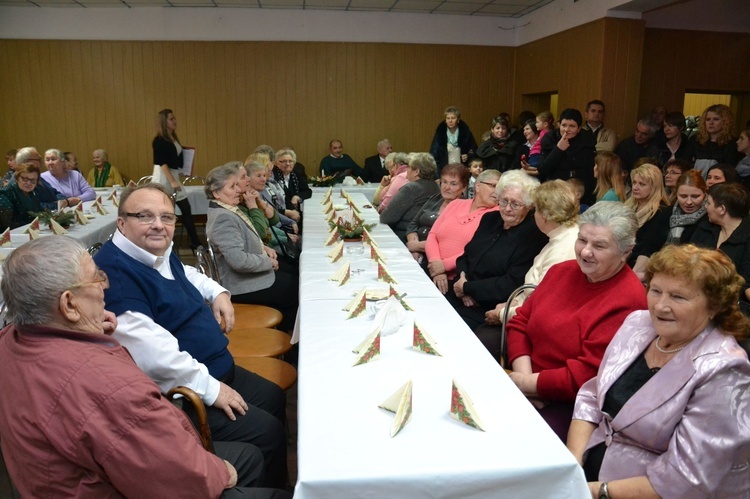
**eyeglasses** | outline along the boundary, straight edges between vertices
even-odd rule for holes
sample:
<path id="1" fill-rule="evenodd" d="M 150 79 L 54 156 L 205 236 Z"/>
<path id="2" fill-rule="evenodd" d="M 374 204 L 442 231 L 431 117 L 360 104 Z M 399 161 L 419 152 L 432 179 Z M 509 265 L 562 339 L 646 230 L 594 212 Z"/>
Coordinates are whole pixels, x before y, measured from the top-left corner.
<path id="1" fill-rule="evenodd" d="M 294 164 L 295 162 L 296 161 L 289 159 L 291 160 L 278 160 L 278 163 L 283 164 Z"/>
<path id="2" fill-rule="evenodd" d="M 681 175 L 681 171 L 667 170 L 665 173 L 665 175 Z"/>
<path id="3" fill-rule="evenodd" d="M 97 278 L 91 281 L 86 281 L 79 283 L 74 284 L 68 288 L 69 290 L 74 289 L 88 285 L 97 284 L 101 283 L 104 290 L 108 290 L 110 286 L 108 277 L 104 271 L 98 268 L 96 272 Z"/>
<path id="4" fill-rule="evenodd" d="M 32 178 L 21 176 L 18 177 L 19 181 L 33 185 L 38 183 L 38 177 L 36 178 Z"/>
<path id="5" fill-rule="evenodd" d="M 157 217 L 157 215 L 147 212 L 139 212 L 137 213 L 125 213 L 126 216 L 138 219 L 139 223 L 146 225 L 150 225 L 154 223 Z M 164 213 L 158 216 L 162 224 L 167 225 L 175 225 L 177 216 L 173 213 Z"/>
<path id="6" fill-rule="evenodd" d="M 525 205 L 505 198 L 498 201 L 498 205 L 502 208 L 504 208 L 510 206 L 510 208 L 514 211 L 516 211 L 524 207 Z"/>
<path id="7" fill-rule="evenodd" d="M 494 191 L 495 187 L 496 189 L 497 183 L 493 183 L 484 181 L 480 181 L 480 183 L 491 187 Z"/>

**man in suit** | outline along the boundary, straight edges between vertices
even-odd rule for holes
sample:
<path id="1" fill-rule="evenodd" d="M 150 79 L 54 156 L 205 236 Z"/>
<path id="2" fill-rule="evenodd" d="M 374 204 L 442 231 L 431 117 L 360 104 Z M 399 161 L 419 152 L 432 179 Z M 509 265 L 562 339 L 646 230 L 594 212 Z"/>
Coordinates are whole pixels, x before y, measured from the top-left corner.
<path id="1" fill-rule="evenodd" d="M 363 179 L 368 182 L 377 183 L 381 181 L 382 177 L 389 173 L 385 167 L 385 159 L 388 154 L 392 152 L 392 145 L 388 139 L 384 139 L 377 143 L 377 154 L 366 158 L 364 164 L 364 175 Z"/>

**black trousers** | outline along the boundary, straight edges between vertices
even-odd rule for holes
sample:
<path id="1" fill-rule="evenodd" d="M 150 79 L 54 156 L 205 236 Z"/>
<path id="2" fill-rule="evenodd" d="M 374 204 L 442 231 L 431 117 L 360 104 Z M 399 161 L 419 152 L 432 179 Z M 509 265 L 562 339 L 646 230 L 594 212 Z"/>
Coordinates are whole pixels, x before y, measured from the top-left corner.
<path id="1" fill-rule="evenodd" d="M 275 384 L 236 365 L 222 381 L 239 393 L 248 405 L 245 416 L 235 413 L 236 421 L 230 420 L 224 411 L 213 407 L 206 407 L 208 423 L 211 429 L 213 440 L 221 442 L 238 442 L 252 444 L 262 452 L 264 465 L 263 479 L 260 484 L 266 487 L 283 488 L 288 480 L 285 424 L 286 418 L 286 394 Z M 187 404 L 183 408 L 197 427 L 197 420 L 194 410 Z"/>
<path id="2" fill-rule="evenodd" d="M 181 213 L 180 218 L 181 216 L 182 223 L 188 234 L 190 241 L 191 248 L 195 249 L 202 244 L 197 234 L 192 215 L 191 207 L 188 199 L 184 199 L 176 202 L 176 204 L 180 209 Z"/>
<path id="3" fill-rule="evenodd" d="M 253 304 L 269 306 L 278 310 L 282 313 L 283 317 L 279 329 L 286 332 L 292 332 L 296 319 L 298 304 L 298 292 L 299 286 L 297 276 L 292 273 L 278 271 L 275 275 L 275 281 L 273 285 L 268 288 L 253 292 L 241 294 L 232 295 L 231 300 L 237 303 Z"/>
<path id="4" fill-rule="evenodd" d="M 235 487 L 224 491 L 220 497 L 227 499 L 253 498 L 262 499 L 277 499 L 288 498 L 292 495 L 282 490 L 259 488 L 263 479 L 263 456 L 259 449 L 252 445 L 233 442 L 214 442 L 214 446 L 217 456 L 227 461 L 234 466 L 237 472 L 237 483 Z"/>

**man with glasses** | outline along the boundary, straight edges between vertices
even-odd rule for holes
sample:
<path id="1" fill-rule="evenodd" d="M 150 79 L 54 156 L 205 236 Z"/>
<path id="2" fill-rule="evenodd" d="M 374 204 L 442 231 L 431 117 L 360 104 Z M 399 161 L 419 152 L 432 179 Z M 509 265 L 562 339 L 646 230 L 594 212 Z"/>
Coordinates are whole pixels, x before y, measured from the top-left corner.
<path id="1" fill-rule="evenodd" d="M 118 211 L 117 231 L 95 256 L 95 261 L 116 284 L 105 292 L 106 307 L 117 315 L 118 325 L 113 336 L 127 348 L 137 364 L 165 392 L 176 386 L 183 385 L 195 390 L 207 406 L 208 419 L 214 439 L 243 442 L 255 445 L 263 452 L 266 473 L 264 485 L 281 489 L 286 485 L 285 394 L 278 386 L 235 365 L 225 336 L 234 326 L 234 313 L 228 291 L 209 278 L 182 264 L 171 248 L 176 217 L 172 200 L 158 183 L 123 190 Z M 186 409 L 191 418 L 195 419 L 190 409 Z"/>

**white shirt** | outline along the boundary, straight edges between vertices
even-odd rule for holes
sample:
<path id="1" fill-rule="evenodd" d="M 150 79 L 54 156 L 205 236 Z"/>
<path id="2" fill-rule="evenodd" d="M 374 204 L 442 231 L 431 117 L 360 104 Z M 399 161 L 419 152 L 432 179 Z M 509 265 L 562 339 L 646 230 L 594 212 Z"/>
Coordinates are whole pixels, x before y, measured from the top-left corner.
<path id="1" fill-rule="evenodd" d="M 198 362 L 188 352 L 180 351 L 177 339 L 168 331 L 156 323 L 151 317 L 139 312 L 127 311 L 117 317 L 118 325 L 113 335 L 121 344 L 127 348 L 137 365 L 155 382 L 164 393 L 177 386 L 187 386 L 196 392 L 207 406 L 211 406 L 219 395 L 220 382 L 210 375 L 206 366 Z M 115 246 L 137 261 L 157 270 L 165 279 L 174 280 L 169 263 L 172 245 L 167 250 L 164 256 L 156 256 L 142 249 L 129 240 L 118 229 L 111 240 Z M 200 273 L 193 267 L 183 265 L 187 280 L 195 286 L 205 300 L 212 302 L 219 295 L 228 291 L 213 280 Z"/>

